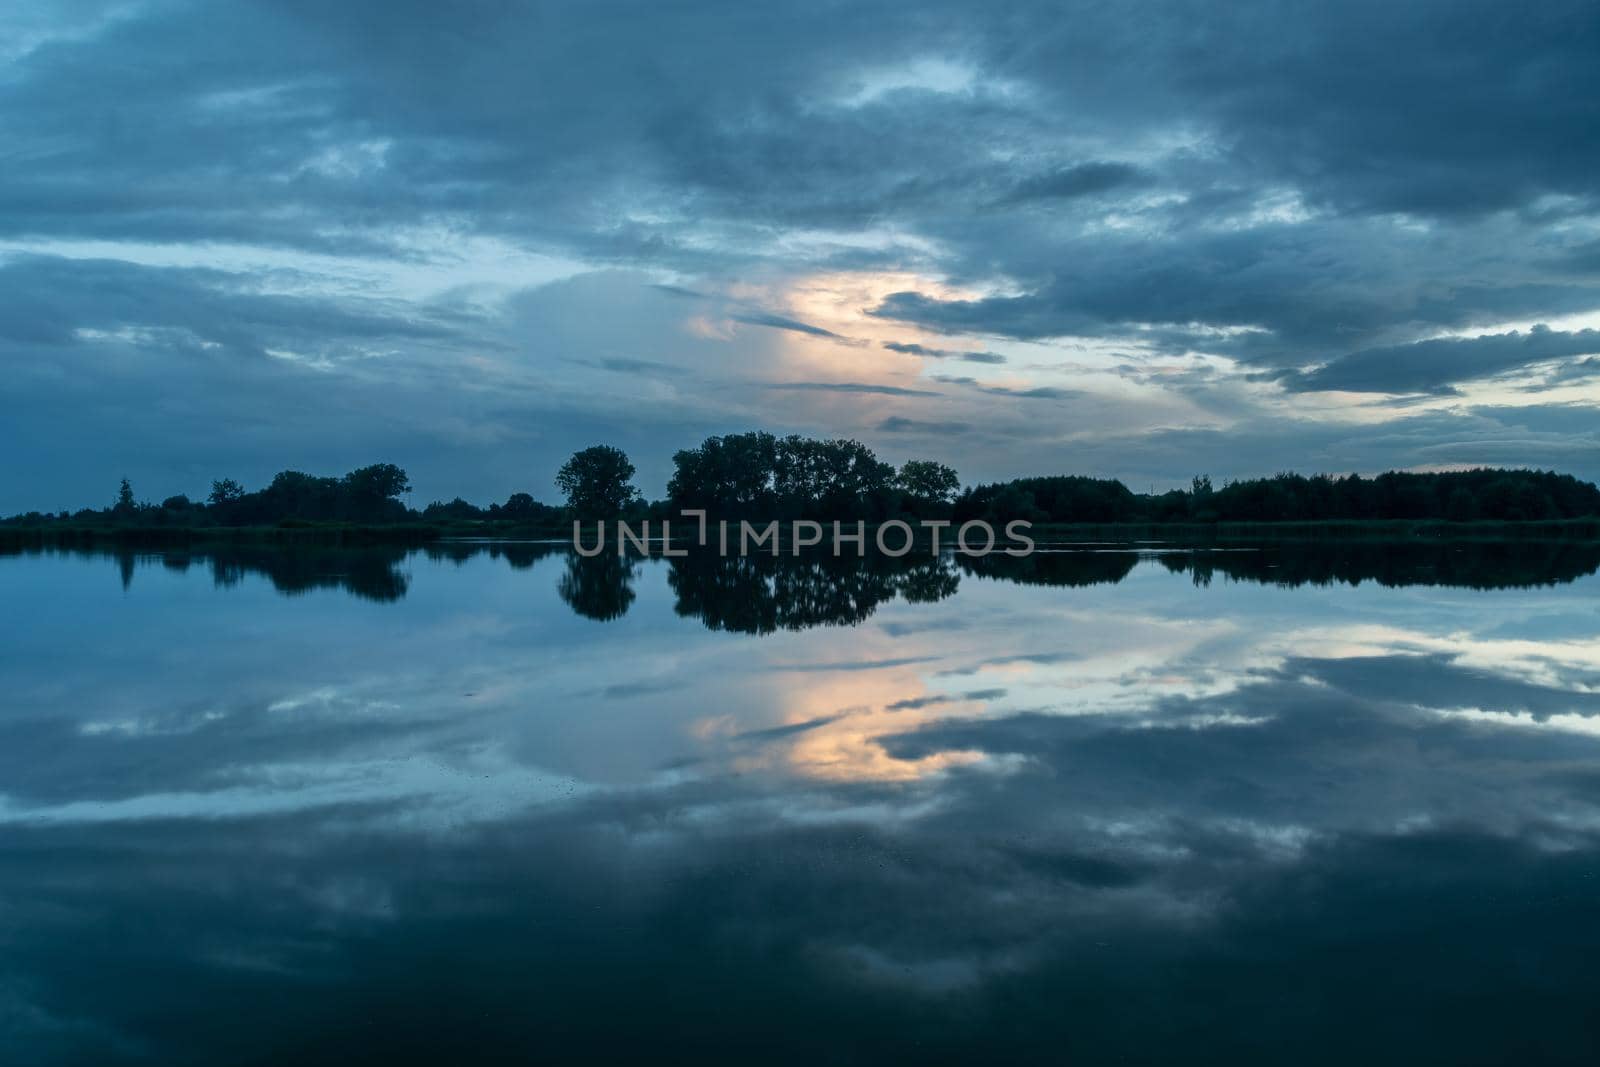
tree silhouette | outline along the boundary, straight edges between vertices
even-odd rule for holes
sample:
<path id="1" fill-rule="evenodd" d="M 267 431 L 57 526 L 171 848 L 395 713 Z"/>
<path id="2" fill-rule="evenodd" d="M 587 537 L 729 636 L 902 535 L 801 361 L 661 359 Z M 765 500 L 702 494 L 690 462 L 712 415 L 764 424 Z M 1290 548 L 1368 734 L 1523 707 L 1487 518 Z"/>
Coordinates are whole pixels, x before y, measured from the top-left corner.
<path id="1" fill-rule="evenodd" d="M 956 471 L 948 466 L 934 461 L 910 460 L 902 465 L 896 477 L 896 485 L 914 501 L 923 505 L 948 503 L 960 489 L 960 482 Z"/>
<path id="2" fill-rule="evenodd" d="M 529 493 L 519 492 L 510 495 L 502 507 L 502 512 L 505 517 L 515 520 L 529 519 L 536 515 L 538 506 L 534 499 Z"/>
<path id="3" fill-rule="evenodd" d="M 637 498 L 639 492 L 629 483 L 636 470 L 624 452 L 611 446 L 597 445 L 577 452 L 562 466 L 556 477 L 556 485 L 565 494 L 568 505 L 580 519 L 605 519 L 614 517 Z"/>
<path id="4" fill-rule="evenodd" d="M 230 478 L 213 481 L 208 499 L 212 505 L 221 505 L 230 503 L 239 499 L 244 495 L 244 490 L 241 484 Z"/>
<path id="5" fill-rule="evenodd" d="M 376 521 L 397 517 L 405 511 L 398 498 L 412 488 L 405 470 L 391 463 L 378 463 L 352 471 L 343 477 L 342 486 L 351 518 L 363 521 Z"/>

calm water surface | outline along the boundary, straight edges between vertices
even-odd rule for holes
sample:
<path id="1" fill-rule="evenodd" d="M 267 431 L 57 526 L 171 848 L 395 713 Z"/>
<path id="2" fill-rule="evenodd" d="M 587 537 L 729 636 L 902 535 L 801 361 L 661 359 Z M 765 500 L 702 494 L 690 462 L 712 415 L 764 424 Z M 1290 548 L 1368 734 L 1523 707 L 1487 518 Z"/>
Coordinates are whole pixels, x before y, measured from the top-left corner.
<path id="1" fill-rule="evenodd" d="M 1600 546 L 1528 545 L 1183 552 L 1092 546 L 1015 561 L 581 561 L 550 545 L 459 545 L 446 550 L 11 555 L 0 567 L 0 1063 L 39 1064 L 585 1063 L 1597 1062 L 1600 1040 Z"/>

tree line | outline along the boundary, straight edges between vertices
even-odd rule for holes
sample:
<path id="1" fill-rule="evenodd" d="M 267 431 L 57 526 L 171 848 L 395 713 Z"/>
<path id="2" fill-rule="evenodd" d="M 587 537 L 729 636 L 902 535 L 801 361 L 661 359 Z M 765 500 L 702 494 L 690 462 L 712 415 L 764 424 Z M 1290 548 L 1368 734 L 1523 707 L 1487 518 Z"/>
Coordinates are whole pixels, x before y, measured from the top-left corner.
<path id="1" fill-rule="evenodd" d="M 1283 474 L 1214 486 L 1208 476 L 1197 476 L 1187 489 L 1138 495 L 1118 480 L 1072 475 L 1022 478 L 962 488 L 956 470 L 936 461 L 914 458 L 895 468 L 858 441 L 753 432 L 708 437 L 698 447 L 677 451 L 665 499 L 648 502 L 633 484 L 635 466 L 622 450 L 601 444 L 573 453 L 554 478 L 562 504 L 542 503 L 529 492 L 512 493 L 504 502 L 478 506 L 459 498 L 414 509 L 401 499 L 412 489 L 407 472 L 392 463 L 373 464 L 333 478 L 286 470 L 253 492 L 232 479 L 215 480 L 203 501 L 179 494 L 156 504 L 138 501 L 126 478 L 109 507 L 50 514 L 32 512 L 5 520 L 10 525 L 39 526 L 61 524 L 165 527 L 252 526 L 333 523 L 382 526 L 410 523 L 555 527 L 574 520 L 672 518 L 683 510 L 702 510 L 712 519 L 888 520 L 902 518 L 1003 523 L 1018 519 L 1039 523 L 1187 523 L 1384 520 L 1495 521 L 1561 520 L 1600 517 L 1600 491 L 1594 484 L 1554 472 L 1496 469 L 1422 473 L 1392 472 L 1372 477 Z"/>
<path id="2" fill-rule="evenodd" d="M 1594 484 L 1553 472 L 1485 468 L 1450 472 L 1388 472 L 1374 477 L 1280 474 L 1268 478 L 1237 480 L 1215 488 L 1208 476 L 1195 477 L 1189 489 L 1156 494 L 1135 494 L 1119 481 L 1075 476 L 1028 478 L 977 486 L 962 493 L 953 504 L 953 520 L 1022 518 L 1038 523 L 1176 523 L 1401 520 L 1476 521 L 1522 521 L 1575 519 L 1600 516 L 1600 491 Z"/>

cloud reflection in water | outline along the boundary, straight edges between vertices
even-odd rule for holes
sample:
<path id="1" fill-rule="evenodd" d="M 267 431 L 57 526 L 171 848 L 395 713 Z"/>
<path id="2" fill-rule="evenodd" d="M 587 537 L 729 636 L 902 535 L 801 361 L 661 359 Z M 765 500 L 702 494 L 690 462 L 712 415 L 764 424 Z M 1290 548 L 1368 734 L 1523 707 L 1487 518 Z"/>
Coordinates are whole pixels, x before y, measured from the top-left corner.
<path id="1" fill-rule="evenodd" d="M 1583 1059 L 1594 1047 L 1600 812 L 1600 637 L 1593 555 L 1581 547 L 1320 557 L 1302 546 L 1255 553 L 1060 553 L 1011 571 L 924 559 L 904 568 L 632 562 L 574 580 L 568 557 L 539 547 L 483 546 L 343 559 L 133 558 L 124 589 L 113 557 L 45 555 L 0 560 L 8 616 L 0 740 L 0 1021 L 29 1062 L 408 1062 L 482 1049 L 570 1058 L 678 1053 L 722 1060 L 1170 1058 L 1193 1047 L 1243 1059 Z"/>

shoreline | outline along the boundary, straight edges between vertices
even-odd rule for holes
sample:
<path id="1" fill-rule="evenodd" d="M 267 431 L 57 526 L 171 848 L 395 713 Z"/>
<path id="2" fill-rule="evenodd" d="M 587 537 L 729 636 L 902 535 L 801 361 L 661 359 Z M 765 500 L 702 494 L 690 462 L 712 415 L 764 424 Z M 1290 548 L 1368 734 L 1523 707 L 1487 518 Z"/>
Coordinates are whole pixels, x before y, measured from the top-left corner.
<path id="1" fill-rule="evenodd" d="M 1053 542 L 1105 541 L 1126 544 L 1145 541 L 1186 543 L 1308 541 L 1600 541 L 1600 517 L 1585 519 L 1453 522 L 1444 520 L 1299 520 L 1275 522 L 1079 523 L 1037 523 L 1029 531 L 1041 547 Z M 78 525 L 0 526 L 0 549 L 113 545 L 131 547 L 186 547 L 209 544 L 322 545 L 346 546 L 423 545 L 465 540 L 571 540 L 571 526 L 476 523 L 326 524 L 298 523 L 270 526 L 150 526 Z M 674 543 L 693 544 L 695 539 L 674 537 Z M 867 523 L 865 529 L 874 531 L 881 523 Z"/>

